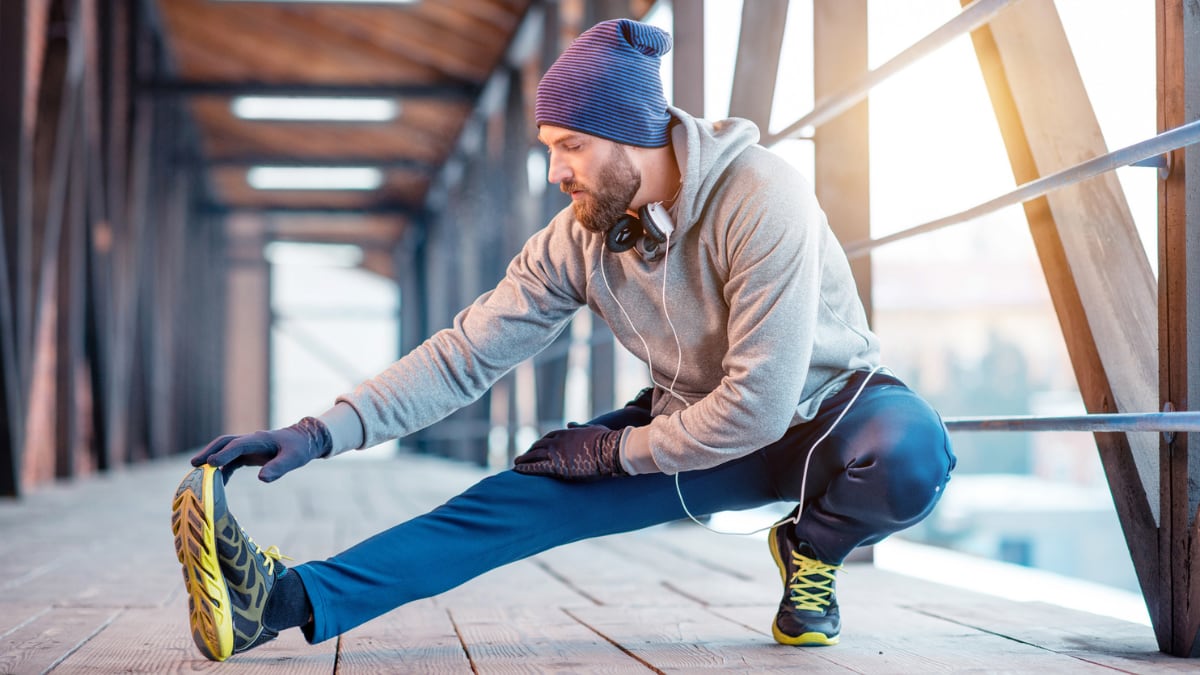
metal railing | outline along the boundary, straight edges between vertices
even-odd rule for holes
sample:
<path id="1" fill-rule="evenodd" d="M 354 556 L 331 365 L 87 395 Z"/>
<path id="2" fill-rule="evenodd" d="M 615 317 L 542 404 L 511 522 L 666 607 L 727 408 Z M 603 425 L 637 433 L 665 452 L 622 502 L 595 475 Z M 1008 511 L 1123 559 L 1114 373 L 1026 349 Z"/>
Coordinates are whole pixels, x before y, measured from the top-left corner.
<path id="1" fill-rule="evenodd" d="M 1200 143 L 1200 119 L 1161 133 L 1151 138 L 1025 183 L 1011 191 L 975 207 L 881 237 L 853 242 L 844 246 L 848 258 L 858 258 L 883 245 L 970 221 L 1002 209 L 1038 198 L 1051 192 L 1126 166 L 1157 166 L 1163 179 L 1171 170 L 1171 151 Z M 986 24 L 1011 4 L 1014 0 L 976 0 L 950 20 L 879 67 L 866 73 L 839 92 L 818 101 L 812 110 L 779 132 L 765 136 L 762 144 L 768 147 L 788 138 L 812 138 L 816 128 L 834 119 L 866 98 L 873 88 L 953 40 Z M 1200 412 L 1166 411 L 1154 413 L 1118 413 L 1063 416 L 948 417 L 944 422 L 950 431 L 1069 431 L 1092 432 L 1162 432 L 1169 436 L 1176 432 L 1200 432 Z"/>
<path id="2" fill-rule="evenodd" d="M 844 248 L 848 257 L 853 259 L 886 244 L 973 220 L 1007 207 L 1035 199 L 1051 192 L 1120 168 L 1142 163 L 1148 159 L 1160 157 L 1174 150 L 1200 143 L 1200 119 L 1162 133 L 1146 140 L 1086 161 L 1021 185 L 1012 191 L 970 209 L 877 238 L 848 243 Z"/>
<path id="3" fill-rule="evenodd" d="M 1014 0 L 977 0 L 965 8 L 952 19 L 877 68 L 868 72 L 839 93 L 820 100 L 810 112 L 778 133 L 768 136 L 762 144 L 768 147 L 788 138 L 799 137 L 810 137 L 814 129 L 835 118 L 867 97 L 871 89 L 921 59 L 935 52 L 951 41 L 987 23 L 1009 5 Z"/>
<path id="4" fill-rule="evenodd" d="M 948 417 L 943 421 L 950 431 L 1026 431 L 1031 432 L 1056 431 L 1101 432 L 1200 432 L 1200 412 L 1180 411 L 1176 412 L 1141 413 L 1102 413 L 1062 416 L 1006 416 L 984 417 Z"/>

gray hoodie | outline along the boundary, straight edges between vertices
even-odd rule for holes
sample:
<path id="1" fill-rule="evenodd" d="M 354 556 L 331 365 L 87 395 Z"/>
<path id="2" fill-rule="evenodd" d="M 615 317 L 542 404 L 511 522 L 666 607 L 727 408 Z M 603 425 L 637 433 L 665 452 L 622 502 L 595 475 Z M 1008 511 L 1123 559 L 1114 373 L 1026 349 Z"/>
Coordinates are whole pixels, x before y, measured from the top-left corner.
<path id="1" fill-rule="evenodd" d="M 672 140 L 682 174 L 682 191 L 671 214 L 675 225 L 664 256 L 650 262 L 635 252 L 616 254 L 605 249 L 603 238 L 575 223 L 570 205 L 527 241 L 499 284 L 457 315 L 452 325 L 337 401 L 351 405 L 361 422 L 363 447 L 413 433 L 475 400 L 510 369 L 548 346 L 584 304 L 604 320 L 622 345 L 650 366 L 655 386 L 652 423 L 625 431 L 621 451 L 622 464 L 630 473 L 675 472 L 711 467 L 750 453 L 779 439 L 791 425 L 813 418 L 821 401 L 842 387 L 852 370 L 873 368 L 878 362 L 878 341 L 870 331 L 846 259 L 805 179 L 782 159 L 758 145 L 758 129 L 746 120 L 705 121 L 673 108 Z"/>

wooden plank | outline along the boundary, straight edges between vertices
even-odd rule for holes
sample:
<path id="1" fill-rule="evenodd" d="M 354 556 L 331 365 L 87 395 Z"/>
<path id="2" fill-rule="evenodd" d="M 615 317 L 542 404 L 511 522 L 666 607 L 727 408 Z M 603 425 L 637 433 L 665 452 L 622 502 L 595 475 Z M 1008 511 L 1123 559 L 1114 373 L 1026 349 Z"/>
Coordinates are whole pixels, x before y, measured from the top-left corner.
<path id="1" fill-rule="evenodd" d="M 1085 404 L 1090 412 L 1141 412 L 1157 410 L 1155 350 L 1129 346 L 1155 344 L 1154 280 L 1116 176 L 1109 174 L 1027 203 L 1024 208 Z M 1017 183 L 1023 183 L 1105 152 L 1104 143 L 1053 3 L 1037 0 L 1018 4 L 971 34 Z M 1158 510 L 1159 477 L 1156 441 L 1141 434 L 1096 434 L 1097 444 L 1138 577 L 1152 617 L 1159 617 L 1163 601 L 1159 591 Z"/>
<path id="2" fill-rule="evenodd" d="M 298 630 L 285 631 L 278 638 L 247 653 L 233 656 L 219 665 L 208 661 L 196 648 L 189 633 L 186 609 L 164 608 L 160 609 L 131 609 L 124 612 L 101 632 L 89 640 L 54 669 L 56 673 L 87 673 L 108 672 L 141 673 L 181 672 L 186 670 L 219 668 L 221 672 L 250 673 L 330 673 L 334 671 L 337 641 L 327 641 L 318 645 L 309 645 Z"/>
<path id="3" fill-rule="evenodd" d="M 446 609 L 436 607 L 431 600 L 422 600 L 407 605 L 374 620 L 341 636 L 338 654 L 338 675 L 370 674 L 384 672 L 465 673 L 472 668 Z"/>
<path id="4" fill-rule="evenodd" d="M 6 601 L 2 604 L 3 610 L 0 614 L 0 639 L 36 619 L 51 609 L 49 605 L 22 602 L 13 600 L 11 596 L 4 595 Z"/>
<path id="5" fill-rule="evenodd" d="M 688 521 L 682 521 L 638 532 L 634 536 L 653 536 L 654 544 L 678 555 L 692 558 L 710 569 L 752 582 L 772 584 L 779 584 L 779 572 L 770 553 L 765 533 L 737 536 L 716 534 Z"/>
<path id="6" fill-rule="evenodd" d="M 1075 672 L 1097 671 L 1174 672 L 1195 664 L 1158 653 L 1149 628 L 1035 603 L 1013 603 L 898 575 L 855 563 L 838 576 L 844 620 L 843 642 L 834 648 L 796 649 L 775 645 L 768 632 L 778 597 L 778 578 L 761 537 L 719 537 L 693 526 L 674 525 L 578 543 L 494 570 L 435 598 L 413 602 L 321 645 L 308 646 L 299 630 L 218 666 L 205 661 L 189 641 L 185 599 L 165 517 L 169 498 L 188 467 L 179 457 L 40 491 L 17 503 L 0 501 L 0 563 L 29 550 L 64 562 L 32 582 L 32 594 L 0 590 L 0 672 L 40 672 L 61 658 L 56 670 L 70 672 L 175 672 L 209 667 L 257 672 L 331 672 L 337 667 L 359 672 L 545 672 L 728 670 L 742 672 L 960 672 L 964 671 Z M 280 543 L 288 553 L 325 555 L 351 520 L 360 516 L 373 526 L 392 521 L 390 510 L 411 499 L 438 502 L 486 473 L 477 468 L 425 457 L 406 457 L 398 461 L 321 461 L 268 486 L 255 482 L 251 469 L 240 472 L 228 491 L 232 510 L 258 543 Z M 728 580 L 762 587 L 760 594 L 728 607 L 713 603 L 726 591 L 698 587 Z M 605 600 L 601 606 L 570 588 L 574 584 Z M 168 595 L 155 605 L 148 590 L 162 587 Z M 114 534 L 108 525 L 122 518 L 128 534 Z M 696 600 L 663 585 L 669 582 L 686 586 Z"/>
<path id="7" fill-rule="evenodd" d="M 557 608 L 528 606 L 513 608 L 492 606 L 452 608 L 448 613 L 469 657 L 474 673 L 535 673 L 551 671 L 590 673 L 632 672 L 643 673 L 648 669 L 608 640 L 587 627 L 571 619 L 571 614 Z"/>
<path id="8" fill-rule="evenodd" d="M 665 573 L 627 559 L 595 541 L 581 541 L 545 552 L 537 556 L 535 563 L 597 605 L 632 606 L 696 606 L 696 601 L 673 590 L 663 584 Z"/>
<path id="9" fill-rule="evenodd" d="M 648 533 L 637 533 L 625 536 L 608 537 L 597 540 L 596 544 L 611 551 L 621 559 L 627 561 L 627 568 L 636 568 L 639 577 L 645 577 L 645 570 L 653 570 L 654 578 L 648 581 L 659 585 L 671 592 L 704 606 L 772 605 L 780 599 L 780 585 L 777 574 L 767 582 L 756 582 L 745 575 L 721 566 L 706 565 L 705 560 L 697 556 L 681 554 L 677 551 L 657 545 L 657 538 Z M 714 541 L 710 543 L 715 549 L 724 544 Z M 769 560 L 765 545 L 761 557 Z"/>
<path id="10" fill-rule="evenodd" d="M 431 599 L 434 605 L 442 609 L 495 605 L 507 607 L 546 606 L 566 607 L 585 606 L 593 604 L 593 600 L 580 592 L 569 583 L 551 573 L 535 558 L 516 562 L 491 571 Z"/>
<path id="11" fill-rule="evenodd" d="M 1040 648 L 1119 671 L 1140 672 L 1151 669 L 1157 672 L 1196 672 L 1196 663 L 1175 658 L 1159 652 L 1152 629 L 1146 626 L 1076 611 L 1045 603 L 1021 603 L 1019 611 L 1014 611 L 1010 601 L 983 596 L 968 601 L 914 603 L 910 608 L 917 612 L 1006 637 L 1014 641 L 1036 645 Z"/>
<path id="12" fill-rule="evenodd" d="M 736 622 L 701 608 L 615 607 L 590 607 L 567 610 L 569 615 L 659 672 L 685 671 L 781 672 L 847 673 L 852 671 L 829 660 L 828 649 L 793 649 L 780 646 L 771 639 Z"/>
<path id="13" fill-rule="evenodd" d="M 0 638 L 0 671 L 7 673 L 21 673 L 44 672 L 52 668 L 113 621 L 123 610 L 110 608 L 52 608 L 48 611 Z"/>
<path id="14" fill-rule="evenodd" d="M 741 26 L 731 94 L 729 115 L 749 119 L 758 125 L 760 133 L 764 135 L 768 132 L 778 72 L 780 54 L 788 9 L 788 0 L 757 0 L 742 5 Z"/>
<path id="15" fill-rule="evenodd" d="M 843 611 L 843 624 L 840 643 L 834 647 L 819 650 L 821 657 L 853 672 L 931 673 L 946 672 L 993 672 L 1001 669 L 1005 672 L 1112 672 L 1107 668 L 1043 650 L 1036 642 L 1024 643 L 892 603 L 885 594 L 863 603 L 851 603 L 847 595 L 842 606 L 857 604 L 859 611 Z M 767 641 L 775 608 L 760 608 L 716 608 L 712 611 L 760 632 Z"/>

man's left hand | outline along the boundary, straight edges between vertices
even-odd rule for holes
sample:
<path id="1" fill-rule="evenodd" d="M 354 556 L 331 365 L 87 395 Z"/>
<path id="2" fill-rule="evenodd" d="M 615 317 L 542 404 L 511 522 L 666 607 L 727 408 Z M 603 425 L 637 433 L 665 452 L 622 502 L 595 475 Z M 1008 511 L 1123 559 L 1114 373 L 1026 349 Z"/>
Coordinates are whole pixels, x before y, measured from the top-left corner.
<path id="1" fill-rule="evenodd" d="M 570 425 L 565 429 L 552 431 L 534 443 L 527 452 L 515 458 L 514 469 L 520 473 L 555 477 L 568 480 L 584 481 L 613 476 L 627 475 L 621 464 L 619 455 L 620 443 L 623 430 L 611 430 L 606 427 L 597 425 Z"/>

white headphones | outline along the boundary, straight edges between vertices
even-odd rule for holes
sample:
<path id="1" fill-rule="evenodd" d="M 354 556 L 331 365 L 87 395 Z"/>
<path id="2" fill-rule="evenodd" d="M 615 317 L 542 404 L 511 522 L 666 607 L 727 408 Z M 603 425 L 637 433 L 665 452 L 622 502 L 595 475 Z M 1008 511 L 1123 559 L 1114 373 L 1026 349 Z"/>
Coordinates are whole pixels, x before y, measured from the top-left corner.
<path id="1" fill-rule="evenodd" d="M 605 235 L 606 248 L 618 254 L 634 247 L 645 260 L 654 261 L 663 255 L 658 246 L 665 243 L 674 230 L 674 224 L 667 210 L 663 207 L 661 202 L 654 202 L 639 208 L 637 217 L 625 213 Z"/>

